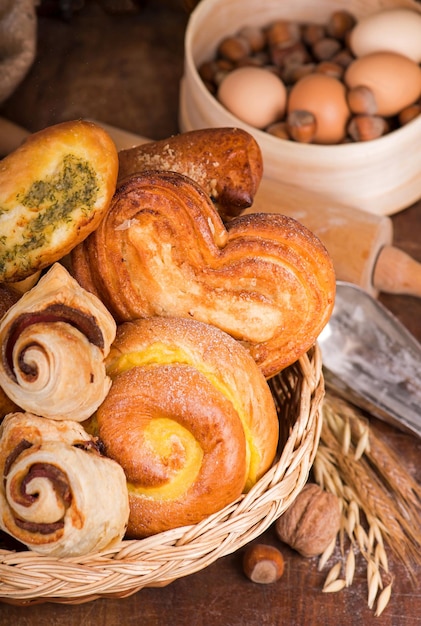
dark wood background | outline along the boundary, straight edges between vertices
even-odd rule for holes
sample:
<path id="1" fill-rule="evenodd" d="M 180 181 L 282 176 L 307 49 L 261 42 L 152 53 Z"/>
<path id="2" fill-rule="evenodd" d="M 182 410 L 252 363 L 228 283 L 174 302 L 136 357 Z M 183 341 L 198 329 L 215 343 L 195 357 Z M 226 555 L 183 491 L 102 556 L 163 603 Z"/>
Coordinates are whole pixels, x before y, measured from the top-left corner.
<path id="1" fill-rule="evenodd" d="M 43 2 L 39 8 L 37 58 L 27 76 L 9 100 L 0 107 L 0 114 L 32 131 L 69 119 L 89 117 L 156 139 L 164 138 L 178 131 L 178 89 L 183 70 L 183 36 L 189 13 L 189 3 L 175 0 L 126 1 Z M 391 565 L 395 580 L 391 602 L 381 617 L 376 618 L 366 605 L 366 577 L 364 563 L 358 560 L 355 581 L 350 588 L 335 594 L 324 594 L 321 590 L 326 573 L 317 571 L 317 560 L 304 558 L 282 545 L 286 564 L 284 577 L 273 585 L 254 585 L 244 577 L 241 566 L 242 550 L 221 559 L 198 573 L 176 581 L 164 588 L 145 589 L 125 599 L 104 599 L 80 605 L 42 604 L 26 607 L 18 607 L 0 603 L 0 626 L 78 626 L 94 624 L 128 626 L 132 625 L 249 626 L 307 625 L 328 626 L 419 626 L 421 622 L 421 592 L 418 584 L 413 585 L 403 566 L 393 561 Z M 395 243 L 421 261 L 421 202 L 394 216 Z M 421 441 L 373 420 L 373 426 L 399 454 L 403 465 L 421 481 Z M 421 341 L 421 299 L 383 295 L 381 299 L 407 326 L 416 337 Z M 259 540 L 279 546 L 271 527 Z"/>

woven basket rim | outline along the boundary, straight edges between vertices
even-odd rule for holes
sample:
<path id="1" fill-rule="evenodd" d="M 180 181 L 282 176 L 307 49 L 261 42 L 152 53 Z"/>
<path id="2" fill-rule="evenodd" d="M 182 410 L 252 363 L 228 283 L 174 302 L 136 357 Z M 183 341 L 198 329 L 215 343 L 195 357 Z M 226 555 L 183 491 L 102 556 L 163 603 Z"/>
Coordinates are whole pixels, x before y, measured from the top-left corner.
<path id="1" fill-rule="evenodd" d="M 279 457 L 274 464 L 247 494 L 243 495 L 234 502 L 196 525 L 173 529 L 141 540 L 124 540 L 99 553 L 60 559 L 28 551 L 0 550 L 0 602 L 19 605 L 53 602 L 68 604 L 78 604 L 105 597 L 124 598 L 146 587 L 162 587 L 179 578 L 200 571 L 221 557 L 236 551 L 263 533 L 290 505 L 306 483 L 318 446 L 322 423 L 322 403 L 324 395 L 324 382 L 320 347 L 316 344 L 292 366 L 270 381 L 275 401 L 279 394 L 288 394 L 287 408 L 297 412 Z"/>

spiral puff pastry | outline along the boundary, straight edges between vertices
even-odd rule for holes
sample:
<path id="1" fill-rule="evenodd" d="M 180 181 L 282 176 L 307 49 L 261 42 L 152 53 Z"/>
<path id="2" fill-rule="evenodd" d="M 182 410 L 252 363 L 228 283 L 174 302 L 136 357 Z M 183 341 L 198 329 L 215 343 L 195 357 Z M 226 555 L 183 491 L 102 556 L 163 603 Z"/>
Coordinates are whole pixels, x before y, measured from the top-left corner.
<path id="1" fill-rule="evenodd" d="M 194 181 L 178 173 L 153 171 L 133 176 L 117 189 L 109 211 L 97 230 L 72 252 L 72 271 L 82 286 L 98 295 L 118 320 L 122 321 L 155 315 L 189 317 L 215 325 L 246 345 L 266 377 L 272 376 L 296 360 L 313 345 L 330 316 L 333 306 L 336 282 L 332 262 L 325 248 L 316 236 L 292 218 L 273 214 L 251 214 L 234 218 L 225 226 L 206 194 Z"/>
<path id="2" fill-rule="evenodd" d="M 27 292 L 8 311 L 0 322 L 1 357 L 0 362 L 0 385 L 9 398 L 20 408 L 41 416 L 59 420 L 63 419 L 83 421 L 90 417 L 103 400 L 112 383 L 106 373 L 104 360 L 115 336 L 116 328 L 115 321 L 103 304 L 92 294 L 84 290 L 62 265 L 56 262 L 31 290 Z"/>
<path id="3" fill-rule="evenodd" d="M 103 549 L 123 538 L 126 529 L 129 511 L 128 496 L 124 472 L 117 463 L 99 453 L 93 438 L 89 436 L 80 424 L 70 421 L 57 422 L 27 413 L 10 413 L 3 421 L 0 427 L 0 528 L 35 552 L 56 557 L 76 556 Z"/>
<path id="4" fill-rule="evenodd" d="M 107 370 L 113 380 L 111 390 L 95 415 L 99 435 L 107 454 L 122 466 L 126 474 L 129 492 L 130 514 L 127 534 L 132 537 L 143 537 L 172 528 L 196 523 L 230 503 L 251 487 L 272 464 L 277 450 L 279 424 L 273 399 L 266 381 L 256 364 L 239 342 L 215 327 L 191 319 L 155 317 L 121 324 L 107 360 Z"/>

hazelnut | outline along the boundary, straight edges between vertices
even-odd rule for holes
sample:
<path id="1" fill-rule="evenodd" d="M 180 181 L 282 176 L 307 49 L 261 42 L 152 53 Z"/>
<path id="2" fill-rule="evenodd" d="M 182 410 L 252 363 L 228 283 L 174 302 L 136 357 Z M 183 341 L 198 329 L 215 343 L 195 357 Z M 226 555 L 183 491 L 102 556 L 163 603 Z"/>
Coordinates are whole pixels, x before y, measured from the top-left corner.
<path id="1" fill-rule="evenodd" d="M 290 507 L 275 523 L 275 530 L 279 539 L 304 556 L 309 557 L 320 555 L 336 536 L 340 528 L 341 511 L 337 496 L 324 490 L 316 484 L 307 483 Z"/>
<path id="2" fill-rule="evenodd" d="M 232 62 L 236 62 L 245 57 L 249 55 L 251 51 L 250 45 L 247 39 L 243 37 L 237 36 L 230 36 L 223 39 L 220 43 L 218 47 L 218 54 L 222 57 Z"/>
<path id="3" fill-rule="evenodd" d="M 252 55 L 254 56 L 248 56 L 241 59 L 237 62 L 236 66 L 239 67 L 261 67 L 265 66 L 261 58 L 256 55 Z"/>
<path id="4" fill-rule="evenodd" d="M 355 115 L 348 123 L 347 131 L 349 135 L 353 140 L 358 142 L 374 140 L 382 136 L 388 132 L 389 126 L 386 120 L 380 116 L 372 115 Z"/>
<path id="5" fill-rule="evenodd" d="M 377 105 L 374 93 L 370 88 L 364 85 L 358 85 L 348 90 L 347 95 L 348 104 L 351 112 L 355 114 L 360 114 L 375 115 L 377 112 Z"/>
<path id="6" fill-rule="evenodd" d="M 209 83 L 213 82 L 215 76 L 218 70 L 218 64 L 214 61 L 205 61 L 199 66 L 198 71 L 199 75 L 203 81 Z"/>
<path id="7" fill-rule="evenodd" d="M 286 20 L 279 20 L 272 23 L 266 30 L 266 35 L 269 46 L 289 47 L 300 40 L 301 33 L 300 32 L 300 27 L 297 23 Z"/>
<path id="8" fill-rule="evenodd" d="M 355 58 L 351 52 L 348 49 L 344 48 L 340 50 L 339 50 L 330 60 L 340 65 L 345 69 L 346 69 Z"/>
<path id="9" fill-rule="evenodd" d="M 283 68 L 281 77 L 285 84 L 292 84 L 296 82 L 305 76 L 314 72 L 316 67 L 316 63 L 307 63 L 301 64 L 289 63 Z"/>
<path id="10" fill-rule="evenodd" d="M 216 59 L 217 71 L 228 72 L 233 71 L 234 67 L 235 69 L 235 64 L 230 61 L 226 59 L 220 58 Z"/>
<path id="11" fill-rule="evenodd" d="M 276 122 L 267 127 L 266 130 L 267 133 L 279 138 L 289 140 L 290 138 L 288 131 L 287 123 L 284 121 Z"/>
<path id="12" fill-rule="evenodd" d="M 326 28 L 327 31 L 330 36 L 339 39 L 345 39 L 349 32 L 352 30 L 356 23 L 356 17 L 347 10 L 337 10 L 332 13 L 327 23 Z"/>
<path id="13" fill-rule="evenodd" d="M 312 52 L 316 60 L 322 61 L 329 60 L 337 54 L 342 49 L 342 45 L 337 39 L 329 37 L 324 37 L 313 44 L 312 48 Z"/>
<path id="14" fill-rule="evenodd" d="M 317 123 L 315 115 L 309 111 L 296 109 L 290 112 L 287 117 L 287 128 L 290 138 L 301 143 L 310 143 L 313 141 L 316 134 L 317 127 Z"/>
<path id="15" fill-rule="evenodd" d="M 261 584 L 267 584 L 275 582 L 280 579 L 284 571 L 284 560 L 281 552 L 273 546 L 259 543 L 260 544 L 252 544 L 246 548 L 243 557 L 243 569 L 246 576 L 253 582 Z"/>
<path id="16" fill-rule="evenodd" d="M 323 39 L 326 35 L 326 30 L 324 26 L 320 24 L 310 23 L 303 26 L 302 33 L 302 39 L 304 43 L 311 47 L 314 45 L 317 40 Z"/>
<path id="17" fill-rule="evenodd" d="M 344 72 L 344 68 L 339 64 L 330 60 L 321 61 L 315 66 L 315 71 L 331 76 L 339 80 L 341 80 L 343 76 Z"/>
<path id="18" fill-rule="evenodd" d="M 399 124 L 403 126 L 411 121 L 418 116 L 421 112 L 421 104 L 417 103 L 406 107 L 400 112 L 398 116 Z"/>
<path id="19" fill-rule="evenodd" d="M 249 43 L 251 51 L 254 53 L 262 51 L 266 45 L 266 38 L 264 33 L 262 29 L 256 26 L 244 26 L 238 33 L 239 36 L 246 39 Z"/>
<path id="20" fill-rule="evenodd" d="M 276 45 L 270 47 L 270 54 L 272 62 L 279 67 L 281 67 L 290 63 L 299 64 L 305 63 L 309 61 L 309 54 L 302 42 L 297 42 L 289 46 L 280 47 Z"/>

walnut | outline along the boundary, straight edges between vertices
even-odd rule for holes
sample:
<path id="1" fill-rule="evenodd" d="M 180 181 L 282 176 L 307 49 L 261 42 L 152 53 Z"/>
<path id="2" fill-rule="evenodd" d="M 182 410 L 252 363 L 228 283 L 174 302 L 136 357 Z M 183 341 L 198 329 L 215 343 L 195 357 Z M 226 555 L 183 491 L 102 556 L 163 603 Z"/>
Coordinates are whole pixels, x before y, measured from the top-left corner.
<path id="1" fill-rule="evenodd" d="M 311 557 L 321 554 L 327 547 L 339 531 L 341 514 L 339 500 L 334 494 L 325 491 L 316 484 L 308 483 L 283 515 L 276 521 L 275 528 L 278 538 L 305 557 Z"/>

